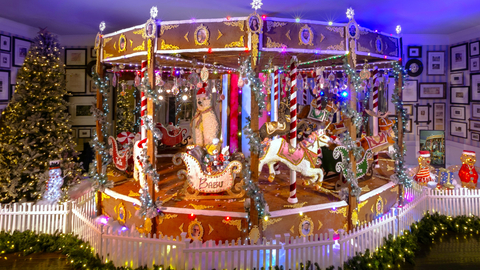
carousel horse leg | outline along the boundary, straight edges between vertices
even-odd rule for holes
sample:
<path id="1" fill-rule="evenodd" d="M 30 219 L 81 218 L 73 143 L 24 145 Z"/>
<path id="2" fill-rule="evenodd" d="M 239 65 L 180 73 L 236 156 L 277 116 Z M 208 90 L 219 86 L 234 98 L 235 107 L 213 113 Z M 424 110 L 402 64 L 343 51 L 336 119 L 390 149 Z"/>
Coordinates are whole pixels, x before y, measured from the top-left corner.
<path id="1" fill-rule="evenodd" d="M 268 180 L 269 182 L 273 182 L 273 181 L 275 178 L 275 176 L 274 163 L 270 163 L 269 165 L 268 163 L 269 171 L 269 175 Z"/>

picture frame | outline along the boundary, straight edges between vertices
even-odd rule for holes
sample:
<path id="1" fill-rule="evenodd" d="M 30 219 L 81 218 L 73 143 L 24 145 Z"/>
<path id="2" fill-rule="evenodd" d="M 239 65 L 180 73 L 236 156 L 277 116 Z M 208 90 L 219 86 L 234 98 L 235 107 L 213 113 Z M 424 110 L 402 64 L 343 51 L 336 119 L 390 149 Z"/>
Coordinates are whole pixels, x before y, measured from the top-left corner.
<path id="1" fill-rule="evenodd" d="M 201 25 L 197 27 L 194 33 L 194 37 L 195 43 L 197 46 L 208 46 L 209 44 L 210 33 L 208 28 L 202 24 Z"/>
<path id="2" fill-rule="evenodd" d="M 157 30 L 157 25 L 155 20 L 151 18 L 152 19 L 147 20 L 147 21 L 144 26 L 144 35 L 143 37 L 148 39 L 149 38 L 153 38 L 156 36 Z"/>
<path id="3" fill-rule="evenodd" d="M 470 71 L 473 72 L 479 72 L 480 70 L 480 59 L 479 57 L 475 57 L 470 59 Z"/>
<path id="4" fill-rule="evenodd" d="M 30 47 L 32 43 L 31 41 L 25 39 L 14 37 L 13 44 L 13 66 L 17 66 L 20 67 L 22 66 L 29 51 Z"/>
<path id="5" fill-rule="evenodd" d="M 470 42 L 470 56 L 473 57 L 471 56 L 476 56 L 480 55 L 480 41 L 473 41 L 475 42 Z"/>
<path id="6" fill-rule="evenodd" d="M 11 37 L 6 35 L 0 34 L 0 50 L 2 51 L 11 52 Z"/>
<path id="7" fill-rule="evenodd" d="M 446 83 L 420 83 L 419 92 L 419 98 L 422 99 L 445 99 L 446 97 Z"/>
<path id="8" fill-rule="evenodd" d="M 96 50 L 93 46 L 90 50 L 90 54 L 91 58 L 97 58 L 97 48 Z"/>
<path id="9" fill-rule="evenodd" d="M 262 31 L 263 27 L 263 21 L 259 14 L 255 13 L 253 13 L 247 18 L 248 26 L 247 24 L 248 32 L 255 33 L 259 33 Z"/>
<path id="10" fill-rule="evenodd" d="M 445 61 L 445 51 L 428 51 L 427 54 L 427 75 L 433 76 L 438 75 L 444 75 L 446 74 Z"/>
<path id="11" fill-rule="evenodd" d="M 429 151 L 431 155 L 431 160 L 430 165 L 434 167 L 445 167 L 446 154 L 445 135 L 445 130 L 421 130 L 419 136 L 419 149 L 422 151 Z"/>
<path id="12" fill-rule="evenodd" d="M 405 80 L 405 83 L 404 88 L 402 92 L 402 101 L 405 102 L 417 102 L 418 100 L 418 80 Z"/>
<path id="13" fill-rule="evenodd" d="M 454 120 L 450 121 L 450 135 L 456 137 L 467 139 L 467 131 L 468 127 L 466 122 L 452 121 Z M 478 121 L 479 126 L 480 125 L 480 121 Z"/>
<path id="14" fill-rule="evenodd" d="M 458 72 L 454 73 L 450 73 L 450 84 L 453 85 L 463 85 L 464 83 L 464 73 L 462 72 Z"/>
<path id="15" fill-rule="evenodd" d="M 480 120 L 480 104 L 478 103 L 472 103 L 471 113 L 471 117 L 474 118 L 479 118 Z"/>
<path id="16" fill-rule="evenodd" d="M 7 102 L 9 101 L 10 97 L 10 71 L 8 70 L 0 70 L 0 102 L 4 101 Z"/>
<path id="17" fill-rule="evenodd" d="M 95 96 L 88 96 L 85 95 L 81 96 L 69 96 L 69 106 L 68 108 L 71 115 L 71 120 L 72 126 L 79 127 L 92 127 L 96 125 L 95 119 L 89 109 L 94 105 L 96 101 Z"/>
<path id="18" fill-rule="evenodd" d="M 445 130 L 446 112 L 445 114 L 446 108 L 446 103 L 433 103 L 433 118 L 434 116 L 433 125 L 433 130 Z"/>
<path id="19" fill-rule="evenodd" d="M 80 129 L 79 127 L 78 132 L 78 138 L 90 138 L 91 136 L 91 129 Z"/>
<path id="20" fill-rule="evenodd" d="M 450 115 L 450 119 L 462 120 L 466 120 L 466 108 L 463 106 L 451 106 L 450 108 L 451 110 Z"/>
<path id="21" fill-rule="evenodd" d="M 428 130 L 431 128 L 427 125 L 428 126 L 423 126 L 417 125 L 417 134 L 415 135 L 420 136 L 420 131 L 423 130 Z"/>
<path id="22" fill-rule="evenodd" d="M 413 131 L 413 123 L 412 119 L 408 119 L 406 122 L 405 129 L 407 130 L 404 132 L 408 133 L 412 133 Z"/>
<path id="23" fill-rule="evenodd" d="M 425 123 L 430 124 L 431 120 L 430 119 L 430 110 L 431 106 L 428 102 L 426 105 L 421 105 L 417 104 L 415 105 L 416 109 L 416 117 L 415 122 L 418 126 L 419 123 Z"/>
<path id="24" fill-rule="evenodd" d="M 81 68 L 67 68 L 69 69 L 65 69 L 66 79 L 66 88 L 68 92 L 75 93 L 85 93 L 86 91 L 86 70 Z"/>
<path id="25" fill-rule="evenodd" d="M 87 49 L 83 48 L 65 48 L 65 65 L 68 66 L 85 66 L 87 63 Z"/>
<path id="26" fill-rule="evenodd" d="M 450 103 L 453 104 L 459 104 L 466 105 L 470 104 L 470 90 L 469 92 L 470 87 L 466 86 L 463 86 L 459 87 L 451 87 L 450 99 Z"/>
<path id="27" fill-rule="evenodd" d="M 480 120 L 474 119 L 469 119 L 469 130 L 472 131 L 479 131 L 480 133 Z"/>
<path id="28" fill-rule="evenodd" d="M 405 68 L 409 76 L 414 77 L 420 76 L 423 71 L 423 63 L 418 59 L 411 59 L 406 63 Z"/>
<path id="29" fill-rule="evenodd" d="M 422 46 L 408 46 L 408 58 L 422 58 Z"/>
<path id="30" fill-rule="evenodd" d="M 314 38 L 314 34 L 311 28 L 306 24 L 302 27 L 301 27 L 298 34 L 299 42 L 300 45 L 313 46 L 312 40 L 313 42 Z"/>
<path id="31" fill-rule="evenodd" d="M 304 216 L 298 226 L 299 226 L 298 230 L 301 237 L 307 237 L 313 235 L 314 228 L 314 224 L 313 220 L 309 217 L 305 215 Z"/>
<path id="32" fill-rule="evenodd" d="M 0 53 L 0 68 L 5 68 L 9 69 L 11 66 L 11 55 L 8 53 L 2 53 L 4 52 Z"/>
<path id="33" fill-rule="evenodd" d="M 471 95 L 471 100 L 474 101 L 480 101 L 480 73 L 471 73 L 470 76 Z"/>
<path id="34" fill-rule="evenodd" d="M 407 115 L 411 115 L 412 117 L 413 113 L 413 104 L 404 104 L 403 107 L 406 112 Z"/>
<path id="35" fill-rule="evenodd" d="M 480 141 L 480 133 L 472 132 L 471 133 L 471 137 L 472 141 Z"/>
<path id="36" fill-rule="evenodd" d="M 468 57 L 467 53 L 468 53 L 467 49 L 468 45 L 467 43 L 463 43 L 455 46 L 451 46 L 450 49 L 450 71 L 453 71 L 468 70 Z"/>

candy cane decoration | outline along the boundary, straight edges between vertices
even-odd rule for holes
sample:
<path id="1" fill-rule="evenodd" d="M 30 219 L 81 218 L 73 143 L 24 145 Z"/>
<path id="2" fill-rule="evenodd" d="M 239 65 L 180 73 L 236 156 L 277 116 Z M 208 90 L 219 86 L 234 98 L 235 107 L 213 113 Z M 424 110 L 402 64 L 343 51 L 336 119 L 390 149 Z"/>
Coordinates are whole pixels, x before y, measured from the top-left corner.
<path id="1" fill-rule="evenodd" d="M 290 116 L 291 120 L 290 125 L 290 145 L 294 148 L 296 148 L 297 144 L 297 91 L 296 86 L 297 82 L 296 78 L 297 74 L 297 69 L 295 61 L 293 60 L 290 66 L 290 77 L 291 81 L 290 96 Z M 294 203 L 298 202 L 296 195 L 296 172 L 291 169 L 290 176 L 290 195 L 287 202 Z"/>
<path id="2" fill-rule="evenodd" d="M 376 65 L 373 70 L 373 78 L 372 82 L 373 90 L 373 112 L 378 115 L 378 92 L 379 88 L 377 84 L 377 80 L 379 75 L 378 72 L 378 68 Z M 373 117 L 373 134 L 374 136 L 378 136 L 378 119 L 377 117 Z M 379 160 L 378 153 L 377 151 L 374 155 L 374 160 L 375 168 L 379 168 Z"/>
<path id="3" fill-rule="evenodd" d="M 145 115 L 146 117 L 147 109 L 147 98 L 145 95 L 144 91 L 141 91 L 141 117 L 143 118 Z M 145 72 L 147 69 L 147 61 L 145 60 L 144 59 L 141 63 L 141 77 L 142 81 L 145 76 Z M 141 139 L 145 139 L 146 137 L 146 128 L 144 125 L 144 123 L 143 119 L 141 119 Z M 153 76 L 153 74 L 150 74 L 150 76 Z M 149 82 L 144 82 L 145 84 Z"/>
<path id="4" fill-rule="evenodd" d="M 304 79 L 303 77 L 303 105 L 307 105 L 307 96 L 308 84 L 307 77 L 306 75 Z"/>
<path id="5" fill-rule="evenodd" d="M 275 66 L 274 69 L 274 104 L 273 108 L 274 112 L 274 117 L 273 121 L 278 121 L 278 103 L 279 93 L 278 89 L 279 77 L 279 73 L 278 66 Z"/>

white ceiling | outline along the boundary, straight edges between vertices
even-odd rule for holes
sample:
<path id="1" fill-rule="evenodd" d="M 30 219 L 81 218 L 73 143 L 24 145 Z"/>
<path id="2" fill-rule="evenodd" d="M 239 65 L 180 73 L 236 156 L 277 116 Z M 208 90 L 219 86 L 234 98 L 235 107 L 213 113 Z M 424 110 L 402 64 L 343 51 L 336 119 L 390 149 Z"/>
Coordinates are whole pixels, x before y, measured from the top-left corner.
<path id="1" fill-rule="evenodd" d="M 0 17 L 8 19 L 34 27 L 46 27 L 49 31 L 62 35 L 93 34 L 98 33 L 98 26 L 101 21 L 106 21 L 106 33 L 137 25 L 142 24 L 149 18 L 149 11 L 152 6 L 157 6 L 159 10 L 158 18 L 165 21 L 174 20 L 213 18 L 220 18 L 228 16 L 245 16 L 252 12 L 250 4 L 251 0 L 177 0 L 172 1 L 134 0 L 27 0 L 0 0 Z M 323 21 L 348 22 L 345 13 L 347 8 L 352 7 L 355 11 L 355 19 L 361 26 L 389 33 L 394 33 L 396 25 L 401 24 L 404 34 L 449 34 L 480 25 L 480 9 L 479 0 L 381 0 L 263 0 L 263 5 L 259 13 L 277 17 L 310 19 Z"/>

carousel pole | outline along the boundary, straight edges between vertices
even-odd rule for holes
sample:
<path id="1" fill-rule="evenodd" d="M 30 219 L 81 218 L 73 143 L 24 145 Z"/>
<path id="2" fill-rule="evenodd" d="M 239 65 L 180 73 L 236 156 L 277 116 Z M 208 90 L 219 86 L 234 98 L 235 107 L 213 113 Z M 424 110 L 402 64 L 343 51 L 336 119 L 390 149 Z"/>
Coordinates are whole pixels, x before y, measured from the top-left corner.
<path id="1" fill-rule="evenodd" d="M 291 117 L 290 126 L 290 145 L 295 149 L 297 145 L 297 90 L 296 84 L 297 82 L 296 78 L 297 74 L 297 69 L 296 64 L 293 58 L 290 68 L 291 87 L 290 90 L 290 119 Z M 296 194 L 296 172 L 292 170 L 290 172 L 290 195 L 288 199 L 288 203 L 297 203 L 298 201 Z"/>
<path id="2" fill-rule="evenodd" d="M 303 104 L 304 106 L 308 105 L 307 102 L 307 92 L 308 86 L 307 88 L 308 83 L 307 81 L 308 77 L 306 75 L 303 79 L 303 89 L 302 98 Z"/>
<path id="3" fill-rule="evenodd" d="M 279 91 L 278 86 L 279 88 L 279 73 L 278 66 L 275 66 L 274 69 L 274 97 L 273 116 L 273 121 L 278 121 L 278 107 Z"/>
<path id="4" fill-rule="evenodd" d="M 102 49 L 102 36 L 100 33 L 99 39 L 98 48 L 96 48 L 97 52 L 96 63 L 96 72 L 102 80 L 105 76 L 102 61 L 101 55 Z M 102 193 L 98 190 L 96 193 L 96 211 L 97 215 L 102 215 L 102 202 L 101 204 Z M 99 143 L 101 143 L 105 140 L 102 132 L 102 127 L 100 121 L 96 120 L 96 131 Z M 96 107 L 97 109 L 103 112 L 103 94 L 99 91 L 97 91 L 96 96 L 96 102 L 97 100 Z M 97 173 L 101 174 L 103 169 L 102 166 L 102 156 L 97 152 L 95 156 L 97 164 Z M 100 30 L 103 32 L 104 24 L 103 21 L 100 25 Z"/>
<path id="5" fill-rule="evenodd" d="M 378 96 L 379 88 L 377 82 L 378 78 L 380 75 L 378 72 L 378 66 L 375 66 L 373 70 L 372 77 L 373 77 L 372 81 L 373 91 L 373 112 L 378 115 Z M 378 136 L 378 119 L 377 117 L 373 117 L 373 136 Z M 377 151 L 375 154 L 374 152 L 374 162 L 375 168 L 379 168 L 379 156 Z"/>
<path id="6" fill-rule="evenodd" d="M 140 127 L 141 135 L 141 139 L 145 139 L 147 135 L 146 129 L 144 125 L 143 117 L 146 116 L 147 112 L 147 99 L 145 95 L 144 91 L 141 91 L 141 112 L 140 110 L 141 116 L 141 123 Z M 147 60 L 142 60 L 141 65 L 141 80 L 143 83 L 144 76 L 145 78 L 145 73 L 147 70 Z M 155 76 L 152 76 L 154 75 L 149 73 L 149 78 Z"/>
<path id="7" fill-rule="evenodd" d="M 403 128 L 402 113 L 401 111 L 397 111 L 397 117 L 398 121 L 397 125 L 398 133 L 398 143 L 400 154 L 403 155 L 404 146 L 403 143 L 403 136 L 404 138 Z M 398 80 L 396 83 L 399 89 L 398 92 L 399 97 L 399 101 L 400 103 L 402 99 L 403 81 L 403 71 L 399 76 Z M 399 206 L 403 206 L 404 202 L 404 186 L 401 184 L 399 184 L 399 191 L 398 204 Z M 401 58 L 398 62 L 399 65 L 402 66 L 402 63 Z M 402 42 L 401 37 L 400 39 L 400 45 Z"/>

